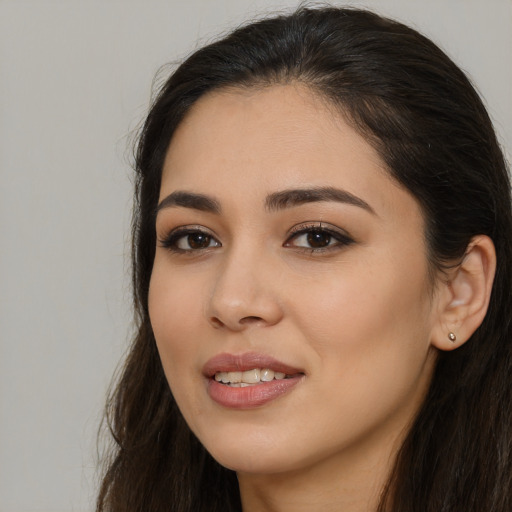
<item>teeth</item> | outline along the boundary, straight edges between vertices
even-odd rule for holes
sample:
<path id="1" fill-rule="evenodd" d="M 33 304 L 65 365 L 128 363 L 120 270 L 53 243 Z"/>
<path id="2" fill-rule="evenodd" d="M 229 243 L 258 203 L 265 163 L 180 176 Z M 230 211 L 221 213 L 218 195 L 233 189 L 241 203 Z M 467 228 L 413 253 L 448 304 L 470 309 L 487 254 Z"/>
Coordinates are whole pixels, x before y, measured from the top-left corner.
<path id="1" fill-rule="evenodd" d="M 274 371 L 269 369 L 262 369 L 260 373 L 260 380 L 265 382 L 273 380 L 275 375 Z"/>
<path id="2" fill-rule="evenodd" d="M 242 372 L 228 372 L 228 382 L 233 383 L 238 383 L 242 382 Z"/>
<path id="3" fill-rule="evenodd" d="M 256 383 L 260 381 L 260 373 L 261 373 L 259 369 L 254 369 L 252 370 L 246 371 L 242 373 L 242 377 L 241 380 L 245 383 L 252 384 Z"/>
<path id="4" fill-rule="evenodd" d="M 257 368 L 242 372 L 237 371 L 233 372 L 217 372 L 214 377 L 217 382 L 221 382 L 225 384 L 228 384 L 232 387 L 245 387 L 256 384 L 260 382 L 268 382 L 275 379 L 278 380 L 286 378 L 286 374 L 281 372 L 275 372 L 272 370 L 267 368 L 261 369 Z"/>

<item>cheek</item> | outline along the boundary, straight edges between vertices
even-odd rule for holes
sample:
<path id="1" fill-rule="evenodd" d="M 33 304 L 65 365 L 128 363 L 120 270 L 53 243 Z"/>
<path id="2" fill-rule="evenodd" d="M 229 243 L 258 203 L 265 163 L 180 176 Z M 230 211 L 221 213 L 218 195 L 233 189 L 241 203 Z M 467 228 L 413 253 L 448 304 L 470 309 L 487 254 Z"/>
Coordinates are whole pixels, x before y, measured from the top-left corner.
<path id="1" fill-rule="evenodd" d="M 333 373 L 345 376 L 358 374 L 360 378 L 366 377 L 370 379 L 380 372 L 392 376 L 393 371 L 406 371 L 413 362 L 416 369 L 421 365 L 429 346 L 430 328 L 430 303 L 423 260 L 416 265 L 411 265 L 411 259 L 405 261 L 380 259 L 379 265 L 361 262 L 344 268 L 337 273 L 332 272 L 331 279 L 308 283 L 308 294 L 303 296 L 303 300 L 296 303 L 295 320 L 312 344 L 319 357 L 319 361 L 333 369 Z M 407 265 L 415 271 L 406 272 Z"/>
<path id="2" fill-rule="evenodd" d="M 158 349 L 166 377 L 176 398 L 188 387 L 187 382 L 195 372 L 191 371 L 195 366 L 200 348 L 199 343 L 198 328 L 204 321 L 201 314 L 203 300 L 200 289 L 188 280 L 184 282 L 176 272 L 174 279 L 162 271 L 156 260 L 151 280 L 149 291 L 149 314 Z"/>
<path id="3" fill-rule="evenodd" d="M 315 367 L 310 376 L 311 393 L 316 397 L 317 417 L 332 419 L 314 427 L 326 437 L 334 435 L 329 425 L 343 425 L 347 438 L 355 438 L 377 425 L 389 422 L 391 436 L 395 427 L 408 418 L 422 400 L 429 381 L 433 362 L 429 348 L 429 294 L 423 293 L 424 283 L 420 273 L 413 278 L 388 267 L 386 272 L 346 272 L 344 276 L 320 287 L 309 286 L 309 293 L 296 311 L 295 320 L 314 352 Z"/>

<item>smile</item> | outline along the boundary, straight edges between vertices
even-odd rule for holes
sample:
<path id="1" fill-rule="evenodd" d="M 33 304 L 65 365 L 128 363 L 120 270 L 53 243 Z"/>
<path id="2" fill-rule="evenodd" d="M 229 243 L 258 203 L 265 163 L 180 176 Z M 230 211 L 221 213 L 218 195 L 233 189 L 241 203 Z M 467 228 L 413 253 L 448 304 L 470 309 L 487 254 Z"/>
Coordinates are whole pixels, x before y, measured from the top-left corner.
<path id="1" fill-rule="evenodd" d="M 223 407 L 233 409 L 251 409 L 263 406 L 292 391 L 305 377 L 305 372 L 299 369 L 286 364 L 264 354 L 253 353 L 237 354 L 238 355 L 224 353 L 216 356 L 209 360 L 203 368 L 203 375 L 205 376 L 207 393 L 212 400 Z"/>
<path id="2" fill-rule="evenodd" d="M 274 380 L 280 380 L 291 377 L 282 372 L 277 372 L 267 368 L 262 369 L 257 368 L 246 371 L 220 372 L 215 373 L 215 380 L 232 387 L 242 387 L 253 386 L 263 382 L 269 382 Z"/>

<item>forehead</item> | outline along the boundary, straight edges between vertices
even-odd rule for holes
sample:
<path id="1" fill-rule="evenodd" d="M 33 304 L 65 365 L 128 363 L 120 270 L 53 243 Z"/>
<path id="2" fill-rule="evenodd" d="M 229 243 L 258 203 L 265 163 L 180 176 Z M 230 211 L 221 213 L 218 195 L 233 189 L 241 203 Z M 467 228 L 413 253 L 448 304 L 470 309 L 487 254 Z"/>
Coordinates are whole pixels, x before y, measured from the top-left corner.
<path id="1" fill-rule="evenodd" d="M 282 189 L 304 186 L 337 186 L 356 194 L 371 197 L 377 203 L 400 203 L 401 196 L 407 196 L 409 202 L 416 203 L 413 197 L 392 178 L 382 160 L 373 147 L 348 124 L 340 112 L 305 86 L 296 85 L 275 85 L 263 88 L 218 90 L 205 95 L 195 103 L 177 129 L 169 146 L 163 169 L 161 197 L 176 190 L 189 189 L 221 196 L 235 191 L 249 195 L 266 194 Z"/>
<path id="2" fill-rule="evenodd" d="M 331 136 L 350 138 L 352 143 L 376 160 L 380 161 L 378 156 L 368 144 L 347 125 L 338 109 L 307 87 L 299 84 L 290 84 L 248 88 L 229 88 L 213 91 L 202 96 L 189 110 L 175 132 L 169 148 L 169 154 L 179 145 L 183 146 L 187 142 L 192 142 L 192 138 L 201 139 L 201 144 L 214 143 L 221 150 L 226 142 L 226 135 L 234 143 L 243 141 L 248 149 L 262 142 L 269 144 L 268 149 L 286 151 L 290 145 L 306 145 L 306 149 L 312 149 L 314 145 L 323 142 L 326 146 L 331 142 L 336 142 Z"/>

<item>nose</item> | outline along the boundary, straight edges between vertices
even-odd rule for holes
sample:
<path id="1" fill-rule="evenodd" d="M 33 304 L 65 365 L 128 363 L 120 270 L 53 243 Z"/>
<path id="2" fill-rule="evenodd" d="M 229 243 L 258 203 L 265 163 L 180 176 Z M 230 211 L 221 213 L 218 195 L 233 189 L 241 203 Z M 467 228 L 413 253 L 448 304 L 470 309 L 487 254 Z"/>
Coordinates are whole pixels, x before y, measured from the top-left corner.
<path id="1" fill-rule="evenodd" d="M 233 252 L 220 264 L 215 276 L 207 308 L 207 314 L 210 324 L 216 328 L 223 328 L 235 331 L 242 331 L 252 326 L 258 326 L 263 327 L 275 325 L 282 319 L 283 313 L 280 301 L 277 283 L 276 269 L 271 262 L 255 255 L 242 254 Z"/>

